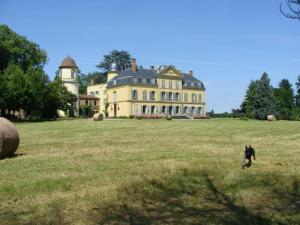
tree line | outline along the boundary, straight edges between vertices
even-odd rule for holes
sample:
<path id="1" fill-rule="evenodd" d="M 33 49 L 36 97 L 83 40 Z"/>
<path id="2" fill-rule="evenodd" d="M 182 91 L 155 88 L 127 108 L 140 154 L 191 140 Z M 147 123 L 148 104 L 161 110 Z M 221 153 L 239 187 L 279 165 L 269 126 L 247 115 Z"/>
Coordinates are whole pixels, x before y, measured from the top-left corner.
<path id="1" fill-rule="evenodd" d="M 287 79 L 282 79 L 279 83 L 277 87 L 273 87 L 270 83 L 270 79 L 267 73 L 263 73 L 260 78 L 256 80 L 252 80 L 249 84 L 243 101 L 239 109 L 232 109 L 231 113 L 226 112 L 224 113 L 214 113 L 213 110 L 207 114 L 211 117 L 220 117 L 243 118 L 247 118 L 263 120 L 267 119 L 267 115 L 275 115 L 277 118 L 285 120 L 300 120 L 300 76 L 298 76 L 296 83 L 296 93 L 293 89 L 293 84 Z"/>
<path id="2" fill-rule="evenodd" d="M 44 70 L 44 66 L 48 59 L 46 52 L 39 47 L 39 45 L 18 34 L 13 31 L 6 25 L 0 25 L 0 116 L 12 117 L 16 114 L 14 113 L 23 111 L 26 118 L 33 119 L 41 118 L 50 119 L 57 117 L 57 110 L 62 110 L 66 111 L 70 109 L 74 96 L 64 87 L 62 81 L 58 79 L 51 81 Z"/>

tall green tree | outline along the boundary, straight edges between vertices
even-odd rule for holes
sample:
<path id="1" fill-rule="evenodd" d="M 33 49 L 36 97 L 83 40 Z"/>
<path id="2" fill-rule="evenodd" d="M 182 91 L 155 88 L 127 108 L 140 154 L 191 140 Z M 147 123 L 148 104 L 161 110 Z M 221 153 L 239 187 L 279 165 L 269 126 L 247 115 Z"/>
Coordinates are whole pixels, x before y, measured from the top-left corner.
<path id="1" fill-rule="evenodd" d="M 26 100 L 23 108 L 28 116 L 31 118 L 32 116 L 36 117 L 40 117 L 42 113 L 41 114 L 42 109 L 46 103 L 44 102 L 45 92 L 46 89 L 49 84 L 49 80 L 47 75 L 45 73 L 41 66 L 35 68 L 32 66 L 30 66 L 25 75 L 26 79 Z"/>
<path id="2" fill-rule="evenodd" d="M 71 110 L 72 106 L 72 102 L 74 101 L 74 95 L 68 91 L 61 80 L 62 79 L 56 79 L 48 84 L 45 90 L 45 92 L 43 98 L 43 105 L 41 113 L 41 117 L 44 118 L 49 119 L 58 117 L 57 116 L 57 111 L 60 110 L 67 112 L 67 111 Z"/>
<path id="3" fill-rule="evenodd" d="M 256 100 L 258 97 L 258 85 L 259 81 L 257 80 L 253 81 L 253 79 L 250 83 L 246 92 L 246 95 L 244 100 L 241 106 L 241 110 L 247 117 L 251 118 L 255 118 L 254 112 L 256 105 L 255 107 Z"/>
<path id="4" fill-rule="evenodd" d="M 296 84 L 296 93 L 295 100 L 296 106 L 299 110 L 300 108 L 300 75 L 299 75 L 295 84 Z"/>
<path id="5" fill-rule="evenodd" d="M 13 31 L 6 25 L 0 25 L 0 72 L 7 68 L 9 64 L 15 64 L 19 66 L 22 70 L 26 72 L 29 67 L 32 66 L 36 67 L 39 66 L 44 66 L 47 60 L 47 56 L 45 51 L 40 48 L 39 45 L 31 41 L 24 37 L 19 35 Z"/>
<path id="6" fill-rule="evenodd" d="M 279 117 L 282 119 L 287 119 L 289 120 L 293 118 L 293 111 L 295 107 L 294 94 L 294 92 L 292 88 L 292 84 L 286 79 L 282 79 L 279 84 L 278 86 L 279 87 L 274 89 L 274 93 L 276 98 L 278 102 L 278 106 Z"/>
<path id="7" fill-rule="evenodd" d="M 108 71 L 111 64 L 111 63 L 115 62 L 117 63 L 120 70 L 124 70 L 131 67 L 131 56 L 127 51 L 123 51 L 113 50 L 108 54 L 104 55 L 104 59 L 96 66 L 98 67 L 106 72 Z"/>
<path id="8" fill-rule="evenodd" d="M 270 80 L 267 73 L 263 73 L 258 83 L 257 96 L 257 98 L 255 98 L 255 103 L 254 116 L 256 119 L 260 119 L 262 120 L 267 118 L 267 115 L 272 114 L 277 116 L 278 114 L 277 109 L 278 111 L 278 104 L 277 100 L 274 95 L 273 89 L 270 83 Z"/>
<path id="9" fill-rule="evenodd" d="M 277 115 L 278 105 L 277 99 L 275 98 L 272 86 L 271 87 L 269 76 L 265 73 L 264 72 L 259 80 L 251 81 L 248 87 L 246 94 L 245 99 L 241 106 L 242 110 L 241 111 L 245 113 L 247 117 L 257 119 L 262 119 L 260 120 L 266 119 L 269 114 Z"/>
<path id="10" fill-rule="evenodd" d="M 26 89 L 27 91 L 26 79 L 25 75 L 23 71 L 18 65 L 10 64 L 4 71 L 2 75 L 3 77 L 3 84 L 2 82 L 3 89 L 1 90 L 2 94 L 1 97 L 2 95 L 3 106 L 2 104 L 3 109 L 15 111 L 22 109 L 24 107 L 26 100 Z"/>

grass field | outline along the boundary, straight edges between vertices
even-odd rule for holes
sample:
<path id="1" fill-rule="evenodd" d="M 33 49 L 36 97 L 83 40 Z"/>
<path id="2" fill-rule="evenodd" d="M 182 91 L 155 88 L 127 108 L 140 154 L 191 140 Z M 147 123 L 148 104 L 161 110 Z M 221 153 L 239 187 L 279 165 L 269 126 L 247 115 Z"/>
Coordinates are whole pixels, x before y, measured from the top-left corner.
<path id="1" fill-rule="evenodd" d="M 5 225 L 18 224 L 186 224 L 300 224 L 300 122 L 276 121 L 276 122 L 212 119 L 195 121 L 189 120 L 168 121 L 162 120 L 122 120 L 95 122 L 88 120 L 79 120 L 31 123 L 16 123 L 21 139 L 21 144 L 18 150 L 18 156 L 0 161 L 0 223 Z M 257 158 L 252 167 L 242 170 L 241 165 L 245 143 L 255 146 Z"/>

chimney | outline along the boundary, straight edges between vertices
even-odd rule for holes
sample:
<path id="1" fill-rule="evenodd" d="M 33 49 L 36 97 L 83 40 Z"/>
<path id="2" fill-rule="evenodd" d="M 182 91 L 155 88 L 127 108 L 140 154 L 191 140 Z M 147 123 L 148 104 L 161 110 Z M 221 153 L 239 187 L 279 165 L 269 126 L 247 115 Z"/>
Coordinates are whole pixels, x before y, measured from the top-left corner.
<path id="1" fill-rule="evenodd" d="M 134 58 L 132 58 L 131 63 L 131 68 L 134 73 L 138 72 L 137 71 L 137 68 L 136 59 Z"/>
<path id="2" fill-rule="evenodd" d="M 193 71 L 191 69 L 189 72 L 190 77 L 191 76 L 193 76 Z"/>
<path id="3" fill-rule="evenodd" d="M 90 81 L 90 85 L 94 85 L 94 79 L 91 79 Z"/>

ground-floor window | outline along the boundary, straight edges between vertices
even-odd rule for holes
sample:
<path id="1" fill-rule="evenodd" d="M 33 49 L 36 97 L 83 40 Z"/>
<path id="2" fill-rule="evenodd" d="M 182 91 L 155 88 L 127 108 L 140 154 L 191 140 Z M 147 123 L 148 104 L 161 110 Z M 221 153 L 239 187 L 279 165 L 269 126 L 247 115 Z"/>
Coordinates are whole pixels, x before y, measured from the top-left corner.
<path id="1" fill-rule="evenodd" d="M 147 111 L 147 107 L 148 106 L 144 105 L 142 107 L 142 114 L 146 114 L 148 110 Z"/>
<path id="2" fill-rule="evenodd" d="M 191 109 L 190 113 L 193 114 L 195 113 L 195 107 L 191 107 Z"/>
<path id="3" fill-rule="evenodd" d="M 198 107 L 197 110 L 197 114 L 201 114 L 201 107 Z"/>
<path id="4" fill-rule="evenodd" d="M 156 112 L 156 107 L 152 105 L 151 108 L 151 114 L 155 114 Z"/>
<path id="5" fill-rule="evenodd" d="M 179 106 L 176 106 L 175 113 L 178 114 L 180 113 L 180 109 Z"/>
<path id="6" fill-rule="evenodd" d="M 133 106 L 133 111 L 134 115 L 138 115 L 138 106 L 139 105 L 135 104 Z"/>
<path id="7" fill-rule="evenodd" d="M 184 107 L 183 109 L 183 113 L 188 113 L 188 107 Z"/>

